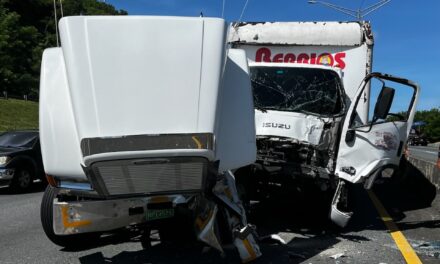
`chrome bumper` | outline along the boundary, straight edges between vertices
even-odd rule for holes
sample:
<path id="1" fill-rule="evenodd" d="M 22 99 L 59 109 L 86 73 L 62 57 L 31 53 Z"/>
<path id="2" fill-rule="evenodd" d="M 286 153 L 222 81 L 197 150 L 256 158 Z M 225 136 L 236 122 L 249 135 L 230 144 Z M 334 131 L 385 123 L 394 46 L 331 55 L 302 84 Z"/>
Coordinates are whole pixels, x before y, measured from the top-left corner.
<path id="1" fill-rule="evenodd" d="M 167 202 L 171 202 L 174 208 L 179 204 L 186 203 L 187 199 L 181 195 L 169 195 L 165 196 L 158 196 L 120 199 L 93 201 L 84 201 L 62 202 L 55 199 L 53 203 L 53 225 L 55 234 L 60 235 L 66 235 L 93 232 L 100 232 L 113 230 L 131 225 L 146 223 L 147 221 L 146 215 L 148 210 L 146 205 Z"/>

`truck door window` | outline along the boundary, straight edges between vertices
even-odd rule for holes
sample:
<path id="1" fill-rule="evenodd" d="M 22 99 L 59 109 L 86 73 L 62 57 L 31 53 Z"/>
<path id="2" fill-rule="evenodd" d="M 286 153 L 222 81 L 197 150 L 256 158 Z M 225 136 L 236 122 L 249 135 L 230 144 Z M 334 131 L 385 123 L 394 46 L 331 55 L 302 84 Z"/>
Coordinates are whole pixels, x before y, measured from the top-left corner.
<path id="1" fill-rule="evenodd" d="M 344 93 L 341 81 L 337 73 L 331 70 L 307 68 L 277 67 L 251 67 L 250 71 L 253 89 L 254 101 L 256 107 L 261 109 L 272 110 L 298 112 L 302 112 L 316 115 L 329 116 L 340 114 L 344 111 L 343 96 Z"/>
<path id="2" fill-rule="evenodd" d="M 361 122 L 359 117 L 357 113 L 359 113 L 362 104 L 358 104 L 356 110 L 356 116 L 354 119 L 351 127 L 354 128 L 364 126 L 368 126 L 372 124 L 394 121 L 406 121 L 409 113 L 414 91 L 410 86 L 402 84 L 396 82 L 392 82 L 376 78 L 372 78 L 369 82 L 370 86 L 370 91 L 368 104 L 369 108 L 367 122 Z M 395 89 L 395 92 L 392 104 L 388 115 L 386 119 L 380 119 L 374 120 L 374 112 L 375 106 L 377 102 L 379 94 L 381 90 L 384 85 L 391 88 Z M 358 100 L 368 100 L 365 96 L 365 91 Z"/>

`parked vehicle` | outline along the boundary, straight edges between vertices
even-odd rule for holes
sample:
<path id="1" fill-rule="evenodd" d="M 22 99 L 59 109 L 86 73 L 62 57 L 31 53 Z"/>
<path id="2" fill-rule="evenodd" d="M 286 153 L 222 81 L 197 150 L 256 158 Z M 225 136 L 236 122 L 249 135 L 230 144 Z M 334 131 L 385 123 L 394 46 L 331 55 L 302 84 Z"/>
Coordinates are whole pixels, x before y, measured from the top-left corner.
<path id="1" fill-rule="evenodd" d="M 429 142 L 428 141 L 426 137 L 422 135 L 412 134 L 410 134 L 408 138 L 408 145 L 413 146 L 427 146 Z"/>
<path id="2" fill-rule="evenodd" d="M 44 170 L 41 155 L 38 131 L 11 131 L 0 134 L 0 186 L 9 186 L 17 191 L 25 191 L 29 189 L 35 179 L 40 179 L 44 180 Z"/>
<path id="3" fill-rule="evenodd" d="M 86 242 L 103 232 L 136 224 L 143 232 L 143 241 L 148 244 L 149 228 L 157 226 L 162 240 L 169 235 L 179 236 L 178 228 L 196 229 L 196 238 L 223 252 L 218 234 L 235 244 L 243 261 L 249 261 L 261 255 L 257 244 L 236 191 L 232 170 L 255 162 L 256 153 L 252 95 L 246 56 L 243 50 L 227 49 L 227 27 L 224 20 L 215 18 L 82 16 L 78 17 L 64 17 L 60 22 L 61 47 L 46 49 L 42 58 L 40 101 L 40 125 L 43 160 L 50 185 L 46 191 L 42 201 L 41 218 L 45 234 L 56 244 L 67 247 Z M 169 221 L 186 216 L 187 221 Z M 186 222 L 191 222 L 189 226 L 181 227 Z"/>
<path id="4" fill-rule="evenodd" d="M 417 126 L 413 125 L 408 138 L 408 145 L 413 146 L 419 146 L 417 145 L 423 146 L 427 146 L 429 142 L 425 135 L 423 133 L 422 126 L 426 125 L 425 124 L 424 122 L 415 122 L 419 124 Z"/>
<path id="5" fill-rule="evenodd" d="M 252 166 L 243 168 L 236 173 L 238 181 L 242 182 L 248 199 L 262 199 L 280 191 L 294 192 L 298 190 L 308 190 L 304 186 L 314 185 L 321 190 L 331 190 L 334 194 L 331 204 L 331 219 L 340 226 L 345 226 L 352 214 L 348 208 L 348 184 L 365 182 L 366 188 L 371 188 L 372 184 L 384 168 L 397 166 L 413 120 L 419 89 L 416 84 L 408 80 L 381 73 L 371 73 L 373 40 L 370 25 L 366 22 L 263 22 L 234 24 L 230 31 L 230 43 L 232 47 L 246 50 L 249 63 L 254 98 L 257 145 L 257 162 Z M 390 112 L 395 92 L 398 96 L 405 89 L 412 93 L 412 99 L 408 103 L 407 113 L 404 117 Z M 385 120 L 388 115 L 398 116 L 398 121 L 393 122 Z M 378 92 L 370 95 L 372 82 L 376 87 Z"/>

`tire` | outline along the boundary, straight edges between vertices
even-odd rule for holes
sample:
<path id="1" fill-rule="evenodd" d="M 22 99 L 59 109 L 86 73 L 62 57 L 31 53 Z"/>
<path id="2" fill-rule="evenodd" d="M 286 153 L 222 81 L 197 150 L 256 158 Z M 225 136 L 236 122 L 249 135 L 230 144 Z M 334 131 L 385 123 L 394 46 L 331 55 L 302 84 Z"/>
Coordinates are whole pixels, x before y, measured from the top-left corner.
<path id="1" fill-rule="evenodd" d="M 53 201 L 56 197 L 58 193 L 58 189 L 48 185 L 46 189 L 41 203 L 40 214 L 42 226 L 45 233 L 48 238 L 55 244 L 62 247 L 69 248 L 81 248 L 89 246 L 96 242 L 100 235 L 100 233 L 89 233 L 69 235 L 63 235 L 61 236 L 54 233 L 53 224 Z"/>
<path id="2" fill-rule="evenodd" d="M 11 186 L 14 191 L 20 192 L 24 192 L 28 190 L 29 190 L 32 185 L 34 177 L 34 173 L 33 170 L 28 167 L 23 167 L 21 168 L 16 170 L 16 171 L 12 180 Z"/>

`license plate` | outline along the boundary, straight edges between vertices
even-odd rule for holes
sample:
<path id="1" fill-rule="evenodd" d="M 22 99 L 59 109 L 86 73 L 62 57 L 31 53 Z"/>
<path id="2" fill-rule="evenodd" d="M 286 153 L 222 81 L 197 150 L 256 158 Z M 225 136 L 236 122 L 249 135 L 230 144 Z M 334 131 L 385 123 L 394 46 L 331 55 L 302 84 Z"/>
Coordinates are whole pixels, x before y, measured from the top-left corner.
<path id="1" fill-rule="evenodd" d="M 155 220 L 160 219 L 170 218 L 174 216 L 174 209 L 172 208 L 168 209 L 147 209 L 146 218 L 147 221 Z"/>

